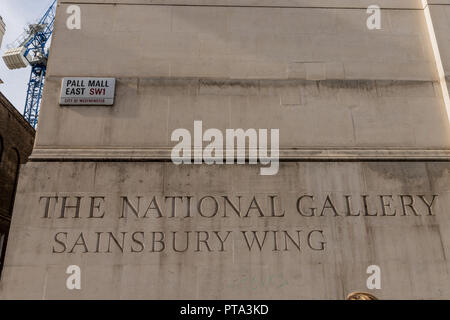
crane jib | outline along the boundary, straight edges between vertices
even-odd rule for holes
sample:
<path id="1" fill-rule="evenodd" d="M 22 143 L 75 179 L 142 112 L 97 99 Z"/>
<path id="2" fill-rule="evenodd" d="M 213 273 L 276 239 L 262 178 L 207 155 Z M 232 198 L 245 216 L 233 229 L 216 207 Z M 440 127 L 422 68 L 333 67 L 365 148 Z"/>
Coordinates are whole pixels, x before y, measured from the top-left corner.
<path id="1" fill-rule="evenodd" d="M 5 52 L 3 59 L 10 70 L 24 68 L 31 65 L 31 72 L 27 90 L 24 111 L 24 117 L 35 129 L 37 124 L 46 72 L 48 53 L 48 42 L 53 32 L 57 2 L 58 1 L 54 0 L 43 16 L 39 20 L 36 24 L 29 24 L 24 32 Z"/>

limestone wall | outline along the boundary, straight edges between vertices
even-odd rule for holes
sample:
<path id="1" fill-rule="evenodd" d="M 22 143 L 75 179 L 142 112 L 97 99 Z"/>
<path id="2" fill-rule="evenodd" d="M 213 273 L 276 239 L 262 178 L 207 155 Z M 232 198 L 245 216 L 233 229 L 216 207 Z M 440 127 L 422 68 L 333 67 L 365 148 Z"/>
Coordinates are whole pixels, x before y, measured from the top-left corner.
<path id="1" fill-rule="evenodd" d="M 351 291 L 367 291 L 367 266 L 374 265 L 381 267 L 381 288 L 369 291 L 381 299 L 441 299 L 450 297 L 448 252 L 450 243 L 450 140 L 447 47 L 450 0 L 379 0 L 382 11 L 382 30 L 366 29 L 367 9 L 372 1 L 358 0 L 230 0 L 159 0 L 60 1 L 37 136 L 31 162 L 22 168 L 5 267 L 0 284 L 0 298 L 245 299 L 344 299 Z M 178 128 L 193 130 L 194 120 L 202 120 L 204 129 L 280 129 L 280 171 L 274 176 L 261 176 L 258 165 L 175 165 L 169 160 L 172 148 L 171 133 Z M 116 100 L 113 107 L 58 106 L 61 78 L 74 76 L 117 77 Z M 74 3 L 81 6 L 82 24 L 80 31 L 66 29 L 66 8 Z M 67 266 L 78 265 L 82 272 L 82 290 L 67 290 Z"/>
<path id="2" fill-rule="evenodd" d="M 387 149 L 398 157 L 406 156 L 402 150 L 427 150 L 436 158 L 446 157 L 450 144 L 450 130 L 447 112 L 440 86 L 440 78 L 422 3 L 418 1 L 382 1 L 382 29 L 370 31 L 366 26 L 366 1 L 226 1 L 109 1 L 79 4 L 82 10 L 82 30 L 67 30 L 66 25 L 66 4 L 63 0 L 58 9 L 45 95 L 40 117 L 40 126 L 34 156 L 68 158 L 111 156 L 111 152 L 126 157 L 132 156 L 146 158 L 169 157 L 171 131 L 181 126 L 192 129 L 194 119 L 202 120 L 205 127 L 224 128 L 280 128 L 281 149 L 292 155 L 292 150 L 333 149 L 333 154 L 343 155 L 350 153 L 360 157 L 370 157 Z M 92 107 L 62 108 L 57 104 L 61 77 L 68 76 L 110 76 L 118 78 L 116 105 L 112 108 Z M 433 5 L 432 15 L 438 31 L 448 25 L 447 21 L 440 22 L 433 12 L 446 13 Z M 447 61 L 442 35 L 437 31 L 443 61 Z M 302 158 L 313 153 L 299 151 L 295 156 Z M 136 154 L 125 151 L 130 147 L 142 149 Z"/>
<path id="3" fill-rule="evenodd" d="M 0 284 L 2 298 L 64 299 L 68 298 L 101 299 L 343 299 L 352 291 L 366 291 L 367 267 L 374 264 L 381 268 L 381 290 L 372 290 L 373 294 L 382 299 L 448 298 L 450 294 L 448 264 L 450 237 L 448 208 L 450 204 L 450 165 L 446 163 L 321 163 L 317 162 L 283 163 L 277 176 L 261 177 L 256 166 L 176 166 L 172 164 L 136 162 L 130 163 L 29 163 L 22 172 L 5 266 Z M 78 265 L 82 271 L 81 290 L 68 290 L 65 284 L 68 276 L 65 272 L 69 265 Z M 262 248 L 254 240 L 254 230 Z"/>

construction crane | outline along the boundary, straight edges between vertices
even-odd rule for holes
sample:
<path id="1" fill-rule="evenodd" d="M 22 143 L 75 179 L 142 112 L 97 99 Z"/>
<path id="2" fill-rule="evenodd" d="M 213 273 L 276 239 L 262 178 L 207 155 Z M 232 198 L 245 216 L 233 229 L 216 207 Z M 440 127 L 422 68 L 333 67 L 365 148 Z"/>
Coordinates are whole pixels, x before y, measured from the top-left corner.
<path id="1" fill-rule="evenodd" d="M 24 117 L 35 129 L 37 124 L 41 99 L 46 75 L 47 63 L 49 53 L 48 42 L 53 32 L 57 0 L 54 0 L 52 4 L 36 24 L 30 24 L 22 35 L 16 41 L 9 45 L 3 56 L 3 59 L 7 67 L 11 70 L 23 68 L 31 65 L 31 72 L 28 84 L 27 92 L 24 111 Z"/>

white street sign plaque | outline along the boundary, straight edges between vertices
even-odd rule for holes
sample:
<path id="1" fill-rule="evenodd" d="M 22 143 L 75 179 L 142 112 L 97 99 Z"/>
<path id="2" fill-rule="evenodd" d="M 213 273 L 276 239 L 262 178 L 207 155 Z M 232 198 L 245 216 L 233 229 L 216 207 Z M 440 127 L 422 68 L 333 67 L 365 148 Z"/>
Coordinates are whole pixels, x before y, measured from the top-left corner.
<path id="1" fill-rule="evenodd" d="M 115 87 L 115 78 L 89 78 L 75 77 L 73 78 L 63 78 L 60 99 L 60 105 L 113 105 L 114 101 Z"/>

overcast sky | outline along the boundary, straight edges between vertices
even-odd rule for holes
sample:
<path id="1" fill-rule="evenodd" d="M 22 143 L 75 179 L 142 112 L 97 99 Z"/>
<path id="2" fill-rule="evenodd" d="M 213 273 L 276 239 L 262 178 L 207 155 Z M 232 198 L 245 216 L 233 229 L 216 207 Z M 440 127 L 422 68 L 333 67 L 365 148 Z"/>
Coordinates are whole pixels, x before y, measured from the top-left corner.
<path id="1" fill-rule="evenodd" d="M 6 49 L 7 44 L 14 42 L 23 31 L 27 24 L 32 23 L 39 19 L 46 11 L 54 0 L 0 0 L 0 13 L 6 25 L 6 32 L 0 50 L 0 55 L 2 55 Z M 2 58 L 0 61 L 0 77 L 5 83 L 0 85 L 0 90 L 22 114 L 25 102 L 27 86 L 30 74 L 30 67 L 25 69 L 9 70 L 5 65 Z"/>

